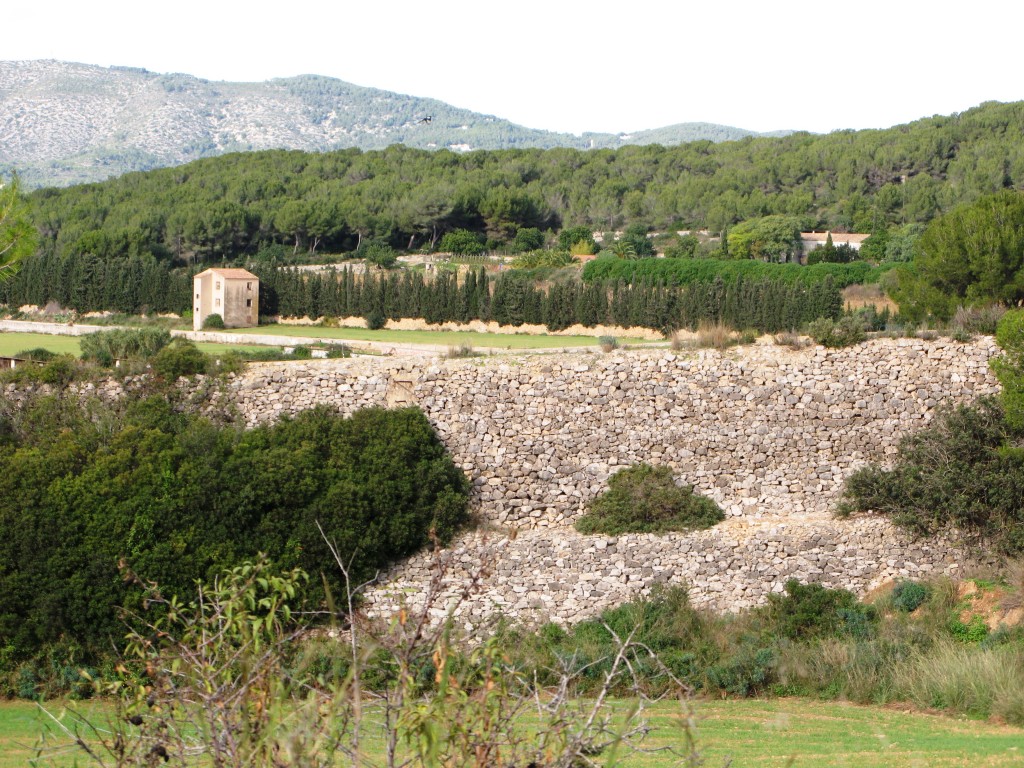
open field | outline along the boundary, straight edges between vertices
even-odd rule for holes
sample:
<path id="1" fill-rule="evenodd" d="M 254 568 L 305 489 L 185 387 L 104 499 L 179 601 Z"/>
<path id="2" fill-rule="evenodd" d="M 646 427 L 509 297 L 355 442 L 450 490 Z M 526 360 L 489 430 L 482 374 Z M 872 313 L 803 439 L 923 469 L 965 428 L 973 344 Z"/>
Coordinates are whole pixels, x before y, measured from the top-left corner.
<path id="1" fill-rule="evenodd" d="M 596 336 L 569 336 L 481 333 L 469 331 L 453 331 L 371 330 L 356 328 L 290 325 L 265 325 L 257 327 L 234 330 L 230 332 L 240 335 L 251 334 L 327 338 L 355 341 L 373 341 L 395 344 L 424 344 L 456 347 L 464 345 L 483 348 L 536 349 L 597 346 L 600 339 Z M 632 344 L 645 342 L 632 339 L 620 339 L 622 343 Z"/>
<path id="2" fill-rule="evenodd" d="M 708 767 L 721 766 L 731 759 L 731 766 L 794 766 L 798 768 L 952 768 L 962 766 L 1018 766 L 1024 763 L 1024 729 L 877 707 L 866 707 L 802 699 L 699 701 L 695 704 L 698 719 L 697 742 Z M 22 768 L 34 754 L 33 748 L 44 718 L 32 702 L 0 702 L 0 768 Z M 657 706 L 652 746 L 682 745 L 678 723 L 678 704 L 669 702 Z M 668 768 L 675 763 L 666 752 L 631 756 L 623 762 L 629 768 Z M 75 705 L 81 711 L 95 715 L 110 711 L 105 705 L 87 702 Z M 53 763 L 58 766 L 72 766 L 76 752 L 66 752 Z M 60 702 L 49 707 L 54 714 L 61 711 Z"/>
<path id="3" fill-rule="evenodd" d="M 20 352 L 36 348 L 44 348 L 58 354 L 70 354 L 76 356 L 80 355 L 80 337 L 64 336 L 36 333 L 22 333 L 0 332 L 0 356 L 13 356 Z M 217 354 L 229 350 L 259 350 L 267 347 L 256 345 L 243 345 L 201 342 L 196 345 L 203 351 L 210 354 Z"/>

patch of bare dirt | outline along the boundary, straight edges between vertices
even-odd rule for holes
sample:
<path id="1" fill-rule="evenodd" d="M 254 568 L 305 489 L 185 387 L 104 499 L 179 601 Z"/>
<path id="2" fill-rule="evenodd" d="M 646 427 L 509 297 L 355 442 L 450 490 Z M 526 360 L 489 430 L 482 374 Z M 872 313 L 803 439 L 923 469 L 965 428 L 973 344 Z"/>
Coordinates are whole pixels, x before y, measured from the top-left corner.
<path id="1" fill-rule="evenodd" d="M 976 617 L 980 617 L 991 631 L 1001 626 L 1014 627 L 1024 623 L 1024 607 L 1005 607 L 1014 602 L 1007 599 L 1011 591 L 1004 586 L 987 584 L 980 586 L 976 581 L 969 580 L 958 583 L 957 594 L 958 598 L 965 607 L 960 611 L 959 620 L 966 624 Z"/>

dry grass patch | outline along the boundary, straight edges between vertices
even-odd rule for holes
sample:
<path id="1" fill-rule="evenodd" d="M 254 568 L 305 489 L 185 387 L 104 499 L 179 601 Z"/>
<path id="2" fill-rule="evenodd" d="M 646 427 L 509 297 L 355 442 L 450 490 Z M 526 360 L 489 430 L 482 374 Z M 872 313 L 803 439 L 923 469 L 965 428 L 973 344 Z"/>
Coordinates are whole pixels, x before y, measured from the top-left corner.
<path id="1" fill-rule="evenodd" d="M 878 284 L 854 284 L 843 289 L 842 294 L 844 305 L 847 310 L 855 310 L 870 306 L 874 307 L 876 311 L 881 312 L 887 309 L 894 315 L 898 313 L 899 307 L 893 300 L 886 295 Z"/>

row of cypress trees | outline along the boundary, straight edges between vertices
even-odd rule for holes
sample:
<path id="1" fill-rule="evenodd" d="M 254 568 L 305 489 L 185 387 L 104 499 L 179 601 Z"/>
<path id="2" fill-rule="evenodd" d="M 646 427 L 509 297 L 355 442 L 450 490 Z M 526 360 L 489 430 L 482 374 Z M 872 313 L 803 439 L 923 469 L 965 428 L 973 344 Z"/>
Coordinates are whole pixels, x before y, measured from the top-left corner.
<path id="1" fill-rule="evenodd" d="M 422 318 L 430 322 L 495 321 L 503 325 L 539 324 L 557 331 L 578 323 L 587 327 L 605 324 L 647 327 L 662 330 L 693 328 L 705 321 L 770 332 L 796 328 L 819 317 L 836 318 L 842 311 L 841 293 L 830 279 L 809 285 L 773 279 L 718 281 L 675 287 L 648 280 L 628 284 L 622 281 L 559 281 L 545 288 L 518 272 L 502 273 L 493 282 L 483 269 L 469 272 L 461 283 L 453 273 L 442 273 L 432 280 L 414 272 L 354 274 L 349 270 L 311 275 L 293 269 L 269 270 L 261 275 L 261 306 L 266 313 L 290 316 L 366 316 L 376 314 L 389 319 Z"/>
<path id="2" fill-rule="evenodd" d="M 134 255 L 121 259 L 105 259 L 86 253 L 66 257 L 50 252 L 35 254 L 24 259 L 18 272 L 5 282 L 0 283 L 0 301 L 9 306 L 35 305 L 43 306 L 52 301 L 79 312 L 102 311 L 107 310 L 124 313 L 161 312 L 182 312 L 189 307 L 193 272 L 170 269 L 151 255 Z"/>
<path id="3" fill-rule="evenodd" d="M 770 278 L 719 279 L 672 287 L 656 279 L 588 281 L 562 280 L 545 287 L 519 271 L 504 272 L 492 279 L 483 268 L 469 271 L 461 281 L 454 272 L 441 272 L 432 277 L 409 271 L 374 271 L 358 276 L 350 268 L 313 273 L 291 268 L 255 267 L 261 282 L 261 311 L 266 315 L 323 317 L 378 316 L 391 319 L 422 318 L 429 322 L 495 321 L 503 325 L 539 324 L 557 331 L 578 323 L 587 327 L 604 324 L 648 327 L 661 330 L 692 328 L 705 321 L 770 332 L 795 328 L 820 317 L 836 317 L 843 309 L 838 287 L 828 278 L 810 285 Z M 73 258 L 41 253 L 26 259 L 19 274 L 0 286 L 0 299 L 9 306 L 44 305 L 51 301 L 80 312 L 111 310 L 125 313 L 186 311 L 191 305 L 191 270 L 172 270 L 146 255 L 103 260 L 82 254 Z"/>

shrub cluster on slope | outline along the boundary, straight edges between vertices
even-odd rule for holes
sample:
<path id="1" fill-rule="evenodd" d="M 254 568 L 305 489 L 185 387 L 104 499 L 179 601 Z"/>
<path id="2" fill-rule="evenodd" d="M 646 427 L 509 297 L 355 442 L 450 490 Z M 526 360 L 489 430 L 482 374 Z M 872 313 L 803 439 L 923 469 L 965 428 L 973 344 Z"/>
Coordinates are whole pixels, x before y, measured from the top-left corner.
<path id="1" fill-rule="evenodd" d="M 592 501 L 587 512 L 576 521 L 576 529 L 583 533 L 602 533 L 612 535 L 624 533 L 659 533 L 707 528 L 724 519 L 724 514 L 714 501 L 694 492 L 692 486 L 677 486 L 669 467 L 638 464 L 619 471 L 609 479 L 607 491 Z"/>
<path id="2" fill-rule="evenodd" d="M 870 465 L 855 472 L 846 482 L 843 502 L 838 509 L 841 515 L 871 510 L 886 514 L 898 525 L 918 534 L 928 535 L 951 529 L 988 540 L 1001 551 L 1012 553 L 1024 551 L 1024 456 L 1012 446 L 1024 439 L 1024 432 L 1010 427 L 999 402 L 988 399 L 972 405 L 942 410 L 927 428 L 905 437 L 900 443 L 896 461 L 891 469 Z"/>

